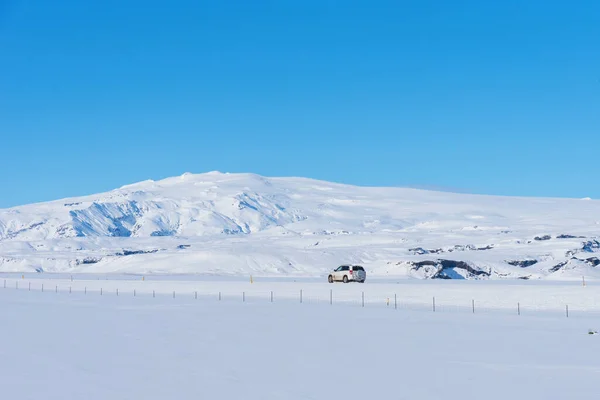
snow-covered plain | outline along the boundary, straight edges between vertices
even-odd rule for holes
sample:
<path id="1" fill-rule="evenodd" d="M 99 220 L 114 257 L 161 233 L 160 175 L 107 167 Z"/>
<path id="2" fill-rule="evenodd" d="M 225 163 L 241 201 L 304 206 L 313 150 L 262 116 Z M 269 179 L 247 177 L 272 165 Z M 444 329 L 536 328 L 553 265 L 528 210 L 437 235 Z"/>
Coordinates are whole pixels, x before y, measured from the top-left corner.
<path id="1" fill-rule="evenodd" d="M 493 279 L 506 278 L 576 280 L 597 278 L 600 246 L 600 201 L 585 199 L 518 198 L 447 193 L 411 189 L 358 187 L 300 178 L 267 178 L 251 174 L 210 173 L 188 174 L 159 181 L 145 181 L 101 194 L 0 210 L 0 272 L 31 271 L 89 273 L 190 274 L 284 276 L 322 276 L 341 263 L 359 263 L 365 266 L 370 277 L 389 277 Z"/>
<path id="2" fill-rule="evenodd" d="M 158 399 L 173 398 L 289 400 L 320 399 L 498 399 L 591 399 L 597 395 L 596 378 L 600 370 L 600 335 L 588 335 L 589 329 L 598 329 L 598 319 L 583 315 L 568 319 L 561 312 L 525 315 L 477 314 L 403 310 L 388 307 L 314 304 L 288 301 L 250 301 L 245 303 L 238 299 L 195 299 L 191 296 L 125 295 L 73 292 L 0 288 L 0 321 L 0 386 L 3 399 Z"/>
<path id="3" fill-rule="evenodd" d="M 431 311 L 435 300 L 436 312 L 452 312 L 471 313 L 475 307 L 475 313 L 494 313 L 508 315 L 531 315 L 543 313 L 565 313 L 568 305 L 571 317 L 600 315 L 600 281 L 584 282 L 570 281 L 476 280 L 392 280 L 388 278 L 372 279 L 363 284 L 330 284 L 319 278 L 261 278 L 225 277 L 149 275 L 148 276 L 79 274 L 72 275 L 27 273 L 29 274 L 0 274 L 0 290 L 4 288 L 30 292 L 72 293 L 94 296 L 147 297 L 196 299 L 200 301 L 226 301 L 256 303 L 296 303 L 363 307 L 386 308 L 397 308 L 401 310 Z"/>

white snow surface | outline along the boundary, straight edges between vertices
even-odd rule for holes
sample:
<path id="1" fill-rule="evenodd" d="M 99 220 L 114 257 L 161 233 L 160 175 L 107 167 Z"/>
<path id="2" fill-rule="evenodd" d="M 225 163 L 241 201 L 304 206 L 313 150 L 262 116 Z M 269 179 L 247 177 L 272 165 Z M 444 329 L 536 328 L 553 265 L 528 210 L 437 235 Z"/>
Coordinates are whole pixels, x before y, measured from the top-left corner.
<path id="1" fill-rule="evenodd" d="M 65 287 L 41 292 L 38 281 L 32 280 L 36 288 L 0 289 L 2 327 L 0 333 L 0 383 L 3 398 L 19 400 L 32 399 L 146 399 L 185 398 L 269 400 L 367 399 L 499 399 L 557 400 L 594 398 L 597 388 L 595 379 L 600 371 L 600 336 L 588 334 L 598 330 L 598 315 L 576 314 L 569 318 L 560 313 L 506 314 L 403 310 L 381 305 L 315 304 L 253 298 L 195 299 L 190 292 L 173 297 L 165 293 L 176 281 L 153 282 L 162 294 L 152 298 L 144 282 L 136 281 L 142 290 L 134 297 L 131 292 L 67 292 Z M 515 287 L 506 282 L 463 282 L 452 283 L 466 288 L 486 286 L 498 295 L 521 288 L 521 300 L 528 305 L 537 297 L 532 288 L 547 286 L 545 282 L 523 282 Z M 409 286 L 425 287 L 447 300 L 448 282 L 414 281 Z M 367 287 L 370 293 L 378 291 L 377 284 L 334 285 L 337 291 Z M 592 289 L 561 282 L 566 291 Z M 290 291 L 303 287 L 310 292 L 314 287 L 298 283 Z M 211 282 L 213 291 L 223 282 Z"/>
<path id="2" fill-rule="evenodd" d="M 583 199 L 522 198 L 448 193 L 402 188 L 359 187 L 302 178 L 268 178 L 252 174 L 209 173 L 189 174 L 157 181 L 145 181 L 101 194 L 23 206 L 0 210 L 0 272 L 32 271 L 81 273 L 192 274 L 279 276 L 324 276 L 331 268 L 344 263 L 363 264 L 371 278 L 379 276 L 464 279 L 539 278 L 566 280 L 599 277 L 600 201 Z"/>

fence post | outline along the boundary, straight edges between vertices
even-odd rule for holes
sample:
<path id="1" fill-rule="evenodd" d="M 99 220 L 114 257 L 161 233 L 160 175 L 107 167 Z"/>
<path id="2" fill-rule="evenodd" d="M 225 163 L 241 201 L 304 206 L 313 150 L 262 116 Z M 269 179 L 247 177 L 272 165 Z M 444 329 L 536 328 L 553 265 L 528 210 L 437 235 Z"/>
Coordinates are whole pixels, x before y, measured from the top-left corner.
<path id="1" fill-rule="evenodd" d="M 70 285 L 69 290 L 69 294 L 73 293 L 72 292 L 72 289 Z"/>
<path id="2" fill-rule="evenodd" d="M 116 291 L 116 295 L 119 296 L 119 291 L 117 287 Z"/>
<path id="3" fill-rule="evenodd" d="M 436 308 L 435 297 L 433 297 L 433 312 L 436 312 Z"/>
<path id="4" fill-rule="evenodd" d="M 56 285 L 55 289 L 55 293 L 58 293 L 58 286 Z"/>
<path id="5" fill-rule="evenodd" d="M 197 291 L 195 291 L 195 299 L 197 299 Z"/>
<path id="6" fill-rule="evenodd" d="M 16 281 L 16 289 L 18 289 L 18 281 Z"/>
<path id="7" fill-rule="evenodd" d="M 303 292 L 304 291 L 300 290 L 300 303 L 304 302 L 303 301 Z"/>
<path id="8" fill-rule="evenodd" d="M 330 305 L 332 305 L 332 289 L 330 289 Z"/>
<path id="9" fill-rule="evenodd" d="M 362 293 L 362 307 L 364 307 L 364 290 Z"/>
<path id="10" fill-rule="evenodd" d="M 100 293 L 102 297 L 103 294 L 103 289 L 101 287 Z"/>
<path id="11" fill-rule="evenodd" d="M 567 304 L 566 307 L 566 317 L 569 318 L 569 308 Z"/>
<path id="12" fill-rule="evenodd" d="M 271 291 L 270 294 L 270 299 L 273 304 L 273 291 Z"/>
<path id="13" fill-rule="evenodd" d="M 155 290 L 153 290 L 153 299 L 155 296 Z"/>
<path id="14" fill-rule="evenodd" d="M 84 293 L 86 296 L 87 292 L 87 287 L 85 287 L 84 289 Z"/>
<path id="15" fill-rule="evenodd" d="M 394 298 L 394 306 L 396 310 L 397 308 L 397 296 L 395 293 Z"/>
<path id="16" fill-rule="evenodd" d="M 245 292 L 243 292 L 243 302 L 245 302 Z"/>
<path id="17" fill-rule="evenodd" d="M 28 287 L 28 291 L 32 290 L 31 289 L 31 284 L 29 281 Z"/>
<path id="18" fill-rule="evenodd" d="M 221 298 L 221 293 L 220 291 L 218 297 L 219 301 L 221 301 L 222 296 Z"/>
<path id="19" fill-rule="evenodd" d="M 136 296 L 136 289 L 134 289 L 133 294 L 135 298 Z"/>
<path id="20" fill-rule="evenodd" d="M 175 298 L 175 291 L 173 291 L 173 298 Z"/>
<path id="21" fill-rule="evenodd" d="M 6 289 L 6 280 L 4 280 L 4 289 Z"/>
<path id="22" fill-rule="evenodd" d="M 520 303 L 518 303 L 518 315 L 520 316 L 521 315 L 520 308 Z"/>
<path id="23" fill-rule="evenodd" d="M 473 298 L 472 303 L 472 311 L 474 315 L 475 312 L 475 302 Z"/>
<path id="24" fill-rule="evenodd" d="M 41 290 L 43 293 L 44 291 L 44 286 L 42 283 Z"/>

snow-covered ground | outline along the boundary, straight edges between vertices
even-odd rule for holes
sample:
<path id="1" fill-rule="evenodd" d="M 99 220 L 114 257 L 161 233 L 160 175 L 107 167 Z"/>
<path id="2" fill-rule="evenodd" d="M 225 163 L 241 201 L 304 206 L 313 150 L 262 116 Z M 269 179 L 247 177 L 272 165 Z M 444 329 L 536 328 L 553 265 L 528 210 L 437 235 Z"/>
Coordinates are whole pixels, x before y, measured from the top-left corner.
<path id="1" fill-rule="evenodd" d="M 358 187 L 300 178 L 268 178 L 250 174 L 228 174 L 213 172 L 205 174 L 188 174 L 159 181 L 145 181 L 101 194 L 0 210 L 0 272 L 31 271 L 86 273 L 194 274 L 316 277 L 343 263 L 363 263 L 370 276 L 461 279 L 544 278 L 563 280 L 593 279 L 599 277 L 600 227 L 600 201 L 584 199 L 517 198 L 447 193 L 411 189 Z"/>
<path id="2" fill-rule="evenodd" d="M 72 292 L 0 288 L 1 318 L 0 342 L 0 386 L 3 399 L 159 399 L 172 398 L 233 399 L 420 399 L 425 400 L 482 399 L 591 399 L 597 395 L 596 378 L 600 370 L 600 335 L 588 335 L 589 329 L 599 329 L 598 319 L 584 314 L 568 319 L 560 311 L 522 315 L 395 310 L 389 307 L 300 303 L 295 301 L 256 301 L 195 299 L 191 296 L 142 296 Z M 536 297 L 530 288 L 545 287 L 543 281 L 533 285 L 529 281 L 521 294 Z M 490 285 L 488 289 L 498 288 L 497 294 L 511 285 Z"/>
<path id="3" fill-rule="evenodd" d="M 192 299 L 204 302 L 225 301 L 255 303 L 295 303 L 361 307 L 372 308 L 396 308 L 400 310 L 432 311 L 435 303 L 436 312 L 453 312 L 472 313 L 474 307 L 476 313 L 486 313 L 534 315 L 545 313 L 566 313 L 567 306 L 571 317 L 600 315 L 600 282 L 570 282 L 541 280 L 533 281 L 514 280 L 510 281 L 428 280 L 409 280 L 372 279 L 365 283 L 329 284 L 324 279 L 302 278 L 266 278 L 246 277 L 162 276 L 101 275 L 79 274 L 74 275 L 29 273 L 31 274 L 0 274 L 0 290 L 17 290 L 25 292 L 68 293 L 87 296 L 100 296 L 175 298 Z"/>

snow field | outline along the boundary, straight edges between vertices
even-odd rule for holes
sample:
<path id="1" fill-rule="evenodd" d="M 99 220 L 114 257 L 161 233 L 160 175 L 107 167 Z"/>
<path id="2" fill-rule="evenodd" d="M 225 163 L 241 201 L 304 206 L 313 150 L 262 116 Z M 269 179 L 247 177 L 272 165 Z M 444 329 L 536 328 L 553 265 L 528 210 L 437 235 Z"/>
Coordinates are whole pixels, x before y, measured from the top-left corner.
<path id="1" fill-rule="evenodd" d="M 587 334 L 596 325 L 597 319 L 545 315 L 538 318 L 524 318 L 513 315 L 478 315 L 416 312 L 390 312 L 381 308 L 326 307 L 287 302 L 197 302 L 190 298 L 107 296 L 70 295 L 0 289 L 2 330 L 0 337 L 0 390 L 4 399 L 163 399 L 167 398 L 280 399 L 434 399 L 586 399 L 594 398 L 600 362 L 596 356 L 600 350 L 600 336 Z"/>

